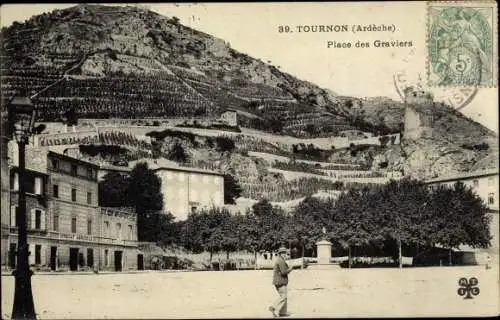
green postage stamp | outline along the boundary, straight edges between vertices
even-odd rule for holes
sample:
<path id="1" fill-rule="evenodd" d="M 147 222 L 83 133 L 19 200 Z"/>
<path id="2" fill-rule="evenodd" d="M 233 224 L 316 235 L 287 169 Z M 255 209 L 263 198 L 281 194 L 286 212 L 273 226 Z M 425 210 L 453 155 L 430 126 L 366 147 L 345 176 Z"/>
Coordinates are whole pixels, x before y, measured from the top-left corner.
<path id="1" fill-rule="evenodd" d="M 497 46 L 497 26 L 496 22 L 497 12 L 497 4 L 493 2 L 428 2 L 427 47 L 427 68 L 429 84 L 433 86 L 497 86 L 498 61 Z"/>

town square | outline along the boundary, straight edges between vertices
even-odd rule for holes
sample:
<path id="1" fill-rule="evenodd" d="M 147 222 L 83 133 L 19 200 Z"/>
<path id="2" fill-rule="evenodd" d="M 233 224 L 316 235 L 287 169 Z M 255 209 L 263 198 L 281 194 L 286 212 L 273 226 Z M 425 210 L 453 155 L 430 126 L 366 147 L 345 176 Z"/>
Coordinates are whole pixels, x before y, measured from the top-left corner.
<path id="1" fill-rule="evenodd" d="M 153 271 L 132 273 L 88 274 L 36 274 L 32 279 L 38 319 L 147 319 L 168 318 L 172 319 L 193 318 L 267 318 L 271 316 L 267 310 L 268 303 L 275 299 L 275 293 L 271 285 L 272 271 L 268 270 L 251 271 L 157 272 Z M 481 316 L 494 316 L 498 309 L 498 268 L 487 270 L 483 267 L 428 267 L 430 268 L 381 269 L 295 270 L 290 274 L 289 305 L 290 318 L 345 318 L 354 316 L 379 317 L 389 314 L 395 317 L 427 317 L 476 315 Z M 13 277 L 2 275 L 2 318 L 9 319 L 12 306 Z M 479 281 L 480 294 L 469 300 L 457 294 L 459 288 L 458 281 L 461 277 L 476 277 Z"/>
<path id="2" fill-rule="evenodd" d="M 499 246 L 499 186 L 498 99 L 497 3 L 443 3 L 424 1 L 372 3 L 354 2 L 309 3 L 57 4 L 4 5 L 0 8 L 2 45 L 0 64 L 1 88 L 1 319 L 81 319 L 310 318 L 488 316 L 500 315 Z"/>

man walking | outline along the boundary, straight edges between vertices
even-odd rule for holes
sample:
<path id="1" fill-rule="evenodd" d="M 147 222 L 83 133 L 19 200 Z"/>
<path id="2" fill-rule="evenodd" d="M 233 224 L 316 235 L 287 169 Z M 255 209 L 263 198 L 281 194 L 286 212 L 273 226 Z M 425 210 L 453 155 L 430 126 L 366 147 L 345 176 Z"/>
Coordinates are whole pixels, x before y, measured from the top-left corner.
<path id="1" fill-rule="evenodd" d="M 288 249 L 281 247 L 278 251 L 278 256 L 275 263 L 273 271 L 273 284 L 279 294 L 279 297 L 275 304 L 269 307 L 269 311 L 271 311 L 274 317 L 283 316 L 287 316 L 287 296 L 288 274 L 293 270 L 287 264 L 284 256 Z"/>

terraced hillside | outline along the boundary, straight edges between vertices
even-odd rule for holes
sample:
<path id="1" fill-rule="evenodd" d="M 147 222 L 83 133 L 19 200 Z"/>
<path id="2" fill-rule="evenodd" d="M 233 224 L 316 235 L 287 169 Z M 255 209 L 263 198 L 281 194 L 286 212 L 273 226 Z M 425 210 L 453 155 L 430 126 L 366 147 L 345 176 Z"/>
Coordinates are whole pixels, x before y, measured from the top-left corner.
<path id="1" fill-rule="evenodd" d="M 35 102 L 41 111 L 41 120 L 57 120 L 65 110 L 73 107 L 81 118 L 123 117 L 127 118 L 213 115 L 227 108 L 233 108 L 254 114 L 263 115 L 264 120 L 274 119 L 284 122 L 281 126 L 288 133 L 307 133 L 315 135 L 330 131 L 332 125 L 350 129 L 349 120 L 343 115 L 325 112 L 333 97 L 332 93 L 283 73 L 276 68 L 234 50 L 222 40 L 184 26 L 174 18 L 163 17 L 153 12 L 131 7 L 119 7 L 81 5 L 34 17 L 22 24 L 17 23 L 2 30 L 3 45 L 1 66 L 3 98 L 7 99 L 21 90 L 36 95 Z M 304 132 L 308 125 L 314 125 L 319 128 L 318 132 Z M 277 111 L 268 113 L 269 108 Z M 254 128 L 260 123 L 253 123 Z"/>
<path id="2" fill-rule="evenodd" d="M 35 16 L 23 23 L 15 23 L 1 31 L 2 44 L 0 65 L 2 97 L 2 105 L 15 94 L 29 94 L 38 108 L 41 121 L 61 121 L 67 109 L 73 109 L 79 118 L 127 118 L 216 117 L 227 108 L 237 109 L 240 127 L 266 131 L 282 138 L 284 134 L 311 140 L 315 138 L 328 139 L 342 131 L 354 129 L 379 135 L 403 132 L 405 104 L 384 97 L 370 98 L 344 97 L 288 74 L 271 65 L 233 49 L 223 40 L 182 25 L 176 17 L 167 17 L 148 10 L 127 6 L 79 5 L 75 7 Z M 424 178 L 482 167 L 497 166 L 498 152 L 497 135 L 446 106 L 435 103 L 416 111 L 424 113 L 431 107 L 436 117 L 434 124 L 428 129 L 432 131 L 431 138 L 408 142 L 403 135 L 402 150 L 390 149 L 374 154 L 375 162 L 385 164 L 388 169 L 397 170 Z M 365 162 L 362 156 L 368 156 L 369 151 L 359 153 L 343 150 L 330 157 L 329 161 L 354 163 Z M 487 148 L 477 149 L 487 143 Z"/>

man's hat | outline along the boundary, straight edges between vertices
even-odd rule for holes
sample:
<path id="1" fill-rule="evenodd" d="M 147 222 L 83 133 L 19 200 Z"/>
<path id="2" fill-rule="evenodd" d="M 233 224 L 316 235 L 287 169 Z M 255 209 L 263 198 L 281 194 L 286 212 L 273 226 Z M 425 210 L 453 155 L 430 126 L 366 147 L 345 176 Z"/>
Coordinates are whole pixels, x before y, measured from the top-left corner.
<path id="1" fill-rule="evenodd" d="M 278 253 L 284 253 L 288 252 L 288 249 L 284 247 L 280 247 L 278 250 Z"/>

